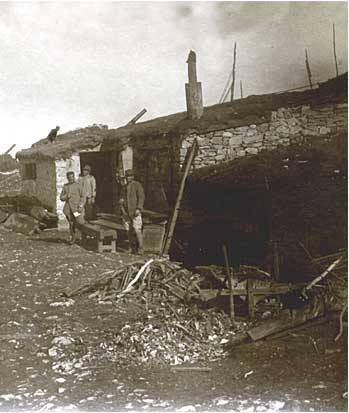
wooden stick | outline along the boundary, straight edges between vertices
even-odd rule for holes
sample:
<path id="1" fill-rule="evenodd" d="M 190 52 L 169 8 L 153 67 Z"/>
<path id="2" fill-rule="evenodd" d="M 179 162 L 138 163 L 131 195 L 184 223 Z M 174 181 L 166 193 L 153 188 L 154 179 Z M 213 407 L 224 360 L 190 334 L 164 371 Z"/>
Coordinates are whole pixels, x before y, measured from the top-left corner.
<path id="1" fill-rule="evenodd" d="M 223 245 L 223 250 L 226 268 L 226 273 L 228 280 L 229 289 L 230 293 L 230 317 L 232 325 L 236 324 L 235 323 L 235 312 L 234 305 L 233 284 L 233 274 L 230 269 L 229 261 L 228 256 L 226 245 Z"/>
<path id="2" fill-rule="evenodd" d="M 341 336 L 343 332 L 343 317 L 345 313 L 345 312 L 348 308 L 348 304 L 346 304 L 343 308 L 340 314 L 339 319 L 339 331 L 337 335 L 334 340 L 335 342 L 338 341 Z"/>
<path id="3" fill-rule="evenodd" d="M 231 94 L 231 102 L 233 102 L 234 98 L 235 79 L 235 75 L 236 59 L 236 41 L 234 44 L 233 67 L 232 72 L 232 77 Z"/>
<path id="4" fill-rule="evenodd" d="M 242 80 L 240 80 L 240 89 L 241 99 L 243 99 L 243 93 Z"/>
<path id="5" fill-rule="evenodd" d="M 273 244 L 273 252 L 274 270 L 274 277 L 276 281 L 278 281 L 280 277 L 280 271 L 279 252 L 278 245 L 277 241 L 274 241 Z"/>
<path id="6" fill-rule="evenodd" d="M 335 64 L 336 73 L 336 77 L 338 77 L 338 68 L 336 52 L 335 34 L 335 25 L 333 22 L 333 48 Z"/>
<path id="7" fill-rule="evenodd" d="M 161 256 L 165 254 L 167 255 L 170 247 L 174 232 L 175 227 L 177 220 L 180 208 L 181 201 L 184 193 L 185 183 L 191 166 L 197 151 L 198 143 L 196 139 L 195 139 L 189 153 L 189 155 L 181 182 L 176 202 L 171 220 L 169 228 L 163 248 L 161 254 Z"/>
<path id="8" fill-rule="evenodd" d="M 196 366 L 191 367 L 187 366 L 189 367 L 172 367 L 171 370 L 176 371 L 191 371 L 204 372 L 208 372 L 212 370 L 212 368 L 208 367 L 194 367 Z"/>
<path id="9" fill-rule="evenodd" d="M 229 85 L 231 81 L 232 73 L 230 72 L 227 82 L 223 90 L 222 94 L 220 98 L 219 103 L 223 103 L 225 101 L 227 93 L 228 90 L 229 92 Z"/>
<path id="10" fill-rule="evenodd" d="M 305 49 L 305 57 L 306 61 L 305 59 L 306 66 L 310 88 L 313 89 L 312 81 L 311 78 L 312 78 L 309 62 L 308 58 L 307 49 Z"/>
<path id="11" fill-rule="evenodd" d="M 16 145 L 17 144 L 13 144 L 5 153 L 4 151 L 4 155 L 8 154 L 10 151 L 11 153 L 11 151 Z"/>
<path id="12" fill-rule="evenodd" d="M 320 281 L 324 278 L 340 263 L 343 258 L 342 256 L 339 258 L 330 265 L 321 275 L 317 277 L 304 288 L 303 291 L 305 292 L 310 289 Z"/>
<path id="13" fill-rule="evenodd" d="M 147 261 L 140 269 L 133 280 L 129 283 L 125 290 L 124 290 L 119 294 L 118 294 L 117 298 L 119 298 L 121 297 L 128 292 L 129 292 L 132 287 L 138 280 L 143 273 L 145 271 L 147 276 L 147 272 L 146 271 L 154 260 L 155 259 L 151 259 Z"/>

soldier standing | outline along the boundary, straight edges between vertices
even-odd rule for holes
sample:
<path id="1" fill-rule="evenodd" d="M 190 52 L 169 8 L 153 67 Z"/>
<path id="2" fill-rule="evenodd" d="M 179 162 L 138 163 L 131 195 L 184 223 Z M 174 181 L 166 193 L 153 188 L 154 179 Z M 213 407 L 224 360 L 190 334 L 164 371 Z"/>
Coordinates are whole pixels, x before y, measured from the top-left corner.
<path id="1" fill-rule="evenodd" d="M 84 223 L 84 207 L 86 200 L 86 196 L 83 189 L 82 185 L 75 181 L 75 177 L 74 172 L 70 171 L 67 174 L 68 183 L 64 184 L 60 197 L 61 201 L 65 201 L 63 211 L 69 223 L 70 233 L 71 235 L 70 244 L 74 244 L 76 241 L 76 223 Z"/>
<path id="2" fill-rule="evenodd" d="M 96 196 L 96 182 L 95 178 L 91 173 L 91 165 L 85 165 L 83 169 L 82 175 L 78 181 L 81 185 L 84 191 L 86 198 L 86 202 L 84 206 L 85 218 L 88 221 L 92 220 L 95 215 L 94 207 Z"/>
<path id="3" fill-rule="evenodd" d="M 124 222 L 124 226 L 127 232 L 130 244 L 130 250 L 131 248 L 133 231 L 136 236 L 137 246 L 136 244 L 135 252 L 139 254 L 143 254 L 143 231 L 142 213 L 145 197 L 143 188 L 140 182 L 134 180 L 134 175 L 133 170 L 129 169 L 124 172 L 125 174 L 127 183 L 124 189 L 123 197 L 119 200 Z"/>

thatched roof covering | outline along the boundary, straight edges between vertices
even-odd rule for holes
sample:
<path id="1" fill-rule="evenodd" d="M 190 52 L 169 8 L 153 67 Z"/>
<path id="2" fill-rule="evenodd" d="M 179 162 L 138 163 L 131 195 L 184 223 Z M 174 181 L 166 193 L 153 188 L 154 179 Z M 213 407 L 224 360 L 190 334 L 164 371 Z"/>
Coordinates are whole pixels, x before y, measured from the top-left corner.
<path id="1" fill-rule="evenodd" d="M 298 92 L 289 92 L 277 94 L 256 95 L 226 103 L 205 107 L 203 115 L 199 120 L 189 120 L 185 112 L 170 115 L 110 130 L 107 135 L 102 145 L 102 150 L 109 150 L 118 149 L 120 141 L 128 138 L 136 141 L 145 138 L 168 136 L 169 137 L 178 137 L 183 134 L 194 133 L 203 133 L 253 124 L 259 124 L 269 121 L 270 112 L 279 108 L 304 105 L 320 105 L 332 102 L 347 102 L 347 88 L 348 74 L 346 73 L 336 78 L 332 79 L 322 84 L 317 89 Z"/>
<path id="2" fill-rule="evenodd" d="M 85 150 L 94 148 L 101 143 L 108 132 L 107 128 L 101 128 L 97 126 L 92 126 L 68 132 L 64 134 L 58 135 L 54 143 L 50 143 L 45 139 L 33 144 L 31 148 L 23 150 L 17 153 L 16 156 L 19 160 L 34 159 L 32 160 L 47 159 L 65 159 L 69 157 L 74 153 Z"/>
<path id="3" fill-rule="evenodd" d="M 332 79 L 322 84 L 317 89 L 298 92 L 289 92 L 276 94 L 256 95 L 226 103 L 205 107 L 203 115 L 199 120 L 190 120 L 187 116 L 187 111 L 161 117 L 151 120 L 108 130 L 97 126 L 89 127 L 66 133 L 58 136 L 54 144 L 49 144 L 45 139 L 35 144 L 29 149 L 18 152 L 16 156 L 19 160 L 30 159 L 59 159 L 68 157 L 73 153 L 92 148 L 101 143 L 101 150 L 118 150 L 127 139 L 134 142 L 141 141 L 142 147 L 146 141 L 152 146 L 151 138 L 174 137 L 178 138 L 182 135 L 192 133 L 203 133 L 253 124 L 259 124 L 269 121 L 270 111 L 283 107 L 299 106 L 304 104 L 311 105 L 319 105 L 331 102 L 347 102 L 347 88 L 348 74 L 346 73 L 336 78 Z"/>

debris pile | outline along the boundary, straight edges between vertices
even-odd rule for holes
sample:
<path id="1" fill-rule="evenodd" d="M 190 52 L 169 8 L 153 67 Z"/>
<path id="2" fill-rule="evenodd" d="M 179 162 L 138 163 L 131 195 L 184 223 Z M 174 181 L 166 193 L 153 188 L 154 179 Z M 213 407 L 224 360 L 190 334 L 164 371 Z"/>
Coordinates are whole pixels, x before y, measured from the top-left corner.
<path id="1" fill-rule="evenodd" d="M 115 304 L 144 305 L 147 310 L 147 315 L 141 320 L 126 324 L 112 337 L 95 349 L 97 359 L 106 358 L 120 364 L 135 364 L 151 362 L 175 365 L 186 363 L 202 362 L 216 359 L 225 355 L 224 346 L 237 331 L 246 327 L 246 323 L 237 324 L 232 330 L 229 318 L 224 312 L 213 309 L 207 310 L 199 308 L 201 276 L 190 272 L 179 264 L 162 259 L 152 259 L 146 262 L 138 261 L 124 266 L 114 271 L 109 271 L 97 280 L 81 286 L 69 293 L 63 294 L 68 297 L 89 293 L 89 298 L 95 298 L 100 302 L 111 302 Z"/>
<path id="2" fill-rule="evenodd" d="M 98 359 L 105 358 L 121 364 L 134 364 L 149 363 L 178 365 L 184 363 L 192 363 L 213 361 L 225 356 L 226 352 L 224 346 L 236 332 L 231 329 L 230 321 L 225 313 L 216 311 L 201 311 L 196 308 L 188 308 L 183 305 L 169 313 L 164 302 L 157 314 L 149 315 L 146 320 L 125 324 L 112 340 L 102 344 L 97 352 Z"/>
<path id="3" fill-rule="evenodd" d="M 56 228 L 58 219 L 56 214 L 50 212 L 45 208 L 41 206 L 39 201 L 36 198 L 24 196 L 19 194 L 15 196 L 5 196 L 0 198 L 0 223 L 3 223 L 4 227 L 21 233 L 30 235 L 35 233 L 39 233 L 46 228 Z"/>

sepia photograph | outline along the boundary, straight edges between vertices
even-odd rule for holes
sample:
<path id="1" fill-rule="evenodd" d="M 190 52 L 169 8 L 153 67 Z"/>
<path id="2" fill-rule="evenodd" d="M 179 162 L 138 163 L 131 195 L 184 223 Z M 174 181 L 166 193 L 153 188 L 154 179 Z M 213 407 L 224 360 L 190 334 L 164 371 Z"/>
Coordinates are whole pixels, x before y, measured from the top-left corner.
<path id="1" fill-rule="evenodd" d="M 0 412 L 348 412 L 348 1 L 0 1 L 0 132 Z"/>

